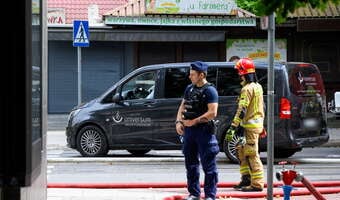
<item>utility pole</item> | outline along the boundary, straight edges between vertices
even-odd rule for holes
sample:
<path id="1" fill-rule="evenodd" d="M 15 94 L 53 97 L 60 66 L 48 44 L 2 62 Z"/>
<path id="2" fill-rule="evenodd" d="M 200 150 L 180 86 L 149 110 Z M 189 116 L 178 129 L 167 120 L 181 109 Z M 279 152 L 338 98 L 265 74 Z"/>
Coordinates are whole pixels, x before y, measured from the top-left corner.
<path id="1" fill-rule="evenodd" d="M 268 79 L 267 102 L 267 129 L 268 133 L 267 138 L 267 200 L 273 200 L 273 173 L 274 151 L 274 76 L 275 78 L 274 69 L 274 64 L 275 30 L 275 18 L 273 12 L 268 18 L 268 75 Z"/>

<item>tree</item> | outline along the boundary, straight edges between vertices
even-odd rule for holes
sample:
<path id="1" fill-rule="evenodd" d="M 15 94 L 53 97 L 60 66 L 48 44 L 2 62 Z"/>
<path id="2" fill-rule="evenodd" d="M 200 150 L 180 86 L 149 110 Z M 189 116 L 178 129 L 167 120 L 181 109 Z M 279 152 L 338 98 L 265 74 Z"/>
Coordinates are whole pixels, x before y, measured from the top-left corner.
<path id="1" fill-rule="evenodd" d="M 276 12 L 275 13 L 279 23 L 285 20 L 289 12 L 294 12 L 297 8 L 307 6 L 305 5 L 310 4 L 312 8 L 316 8 L 323 9 L 325 8 L 328 2 L 332 2 L 336 4 L 340 3 L 340 0 L 236 0 L 237 5 L 241 8 L 249 11 L 253 13 L 258 16 L 264 16 L 269 15 L 274 12 Z"/>

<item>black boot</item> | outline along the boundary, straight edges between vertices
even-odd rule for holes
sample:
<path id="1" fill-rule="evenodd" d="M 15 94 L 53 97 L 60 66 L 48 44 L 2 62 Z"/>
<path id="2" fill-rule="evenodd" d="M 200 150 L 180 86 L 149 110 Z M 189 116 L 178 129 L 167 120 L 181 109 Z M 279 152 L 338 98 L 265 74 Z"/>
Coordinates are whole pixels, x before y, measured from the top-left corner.
<path id="1" fill-rule="evenodd" d="M 250 186 L 251 182 L 250 175 L 242 175 L 241 180 L 242 181 L 238 184 L 232 187 L 237 190 L 241 190 L 242 188 L 242 187 L 246 186 Z"/>
<path id="2" fill-rule="evenodd" d="M 253 186 L 245 186 L 241 188 L 241 191 L 246 192 L 259 192 L 263 190 L 262 188 L 258 188 Z"/>

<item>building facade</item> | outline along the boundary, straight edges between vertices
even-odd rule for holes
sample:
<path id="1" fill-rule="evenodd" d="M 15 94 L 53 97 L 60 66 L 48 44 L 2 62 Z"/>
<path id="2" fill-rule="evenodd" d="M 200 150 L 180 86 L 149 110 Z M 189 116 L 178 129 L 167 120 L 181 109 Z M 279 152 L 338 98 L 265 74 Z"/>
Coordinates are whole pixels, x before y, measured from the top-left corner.
<path id="1" fill-rule="evenodd" d="M 126 1 L 115 1 L 110 10 L 108 5 L 103 6 L 97 0 L 98 12 L 93 12 L 93 3 L 88 5 L 81 17 L 68 16 L 66 4 L 48 4 L 56 10 L 58 5 L 60 10 L 66 10 L 63 15 L 57 15 L 52 19 L 64 19 L 64 24 L 50 24 L 48 29 L 49 35 L 49 73 L 48 113 L 68 113 L 77 103 L 77 49 L 72 46 L 72 20 L 81 19 L 90 21 L 90 47 L 82 48 L 82 102 L 95 98 L 101 94 L 123 76 L 135 68 L 150 64 L 174 62 L 189 62 L 194 60 L 213 61 L 226 61 L 231 56 L 229 44 L 236 44 L 245 40 L 249 40 L 253 43 L 263 43 L 267 38 L 267 31 L 260 28 L 260 19 L 248 12 L 233 6 L 233 0 L 228 3 L 230 11 L 226 14 L 216 11 L 216 6 L 208 11 L 200 10 L 196 4 L 190 6 L 198 9 L 199 15 L 195 13 L 189 13 L 182 7 L 189 6 L 185 4 L 181 5 L 176 9 L 164 8 L 156 1 L 154 8 L 150 10 L 150 1 Z M 283 40 L 282 54 L 279 61 L 296 61 L 313 62 L 319 66 L 324 77 L 327 91 L 339 90 L 335 74 L 339 74 L 339 39 L 335 36 L 340 32 L 339 28 L 316 30 L 307 30 L 301 26 L 303 19 L 297 14 L 291 16 L 287 22 L 276 26 L 276 37 L 278 41 Z M 304 18 L 316 21 L 315 17 L 305 16 Z M 329 19 L 324 16 L 318 18 Z M 252 49 L 258 48 L 255 44 Z M 338 14 L 333 18 L 339 18 Z"/>

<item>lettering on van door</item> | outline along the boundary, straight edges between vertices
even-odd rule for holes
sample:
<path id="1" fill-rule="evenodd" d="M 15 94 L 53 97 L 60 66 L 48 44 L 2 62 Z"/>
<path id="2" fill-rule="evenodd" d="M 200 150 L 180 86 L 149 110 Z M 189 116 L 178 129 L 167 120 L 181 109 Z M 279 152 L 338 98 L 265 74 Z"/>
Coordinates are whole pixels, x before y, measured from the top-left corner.
<path id="1" fill-rule="evenodd" d="M 130 116 L 124 117 L 117 111 L 112 117 L 113 122 L 117 124 L 123 123 L 120 125 L 129 126 L 137 126 L 146 127 L 151 126 L 151 123 L 152 121 L 150 117 Z"/>
<path id="2" fill-rule="evenodd" d="M 147 117 L 126 117 L 123 122 L 125 126 L 141 126 L 145 127 L 146 126 L 151 126 L 151 118 Z"/>

